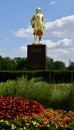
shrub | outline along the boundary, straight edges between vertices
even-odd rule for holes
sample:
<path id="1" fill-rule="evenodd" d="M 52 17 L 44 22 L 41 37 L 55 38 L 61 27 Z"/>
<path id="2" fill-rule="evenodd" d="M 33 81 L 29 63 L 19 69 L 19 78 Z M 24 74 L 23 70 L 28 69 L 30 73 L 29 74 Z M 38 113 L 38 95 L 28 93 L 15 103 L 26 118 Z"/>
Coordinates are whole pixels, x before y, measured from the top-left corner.
<path id="1" fill-rule="evenodd" d="M 72 86 L 74 86 L 73 84 L 49 84 L 46 82 L 42 81 L 42 79 L 38 78 L 33 78 L 30 80 L 27 79 L 23 77 L 21 78 L 16 79 L 18 80 L 9 80 L 5 83 L 0 83 L 0 95 L 6 96 L 10 96 L 23 97 L 23 98 L 36 100 L 48 108 L 51 107 L 56 108 L 56 109 L 60 108 L 68 110 L 74 110 L 74 105 L 71 104 L 74 104 L 74 94 L 70 94 L 72 93 L 71 90 Z"/>

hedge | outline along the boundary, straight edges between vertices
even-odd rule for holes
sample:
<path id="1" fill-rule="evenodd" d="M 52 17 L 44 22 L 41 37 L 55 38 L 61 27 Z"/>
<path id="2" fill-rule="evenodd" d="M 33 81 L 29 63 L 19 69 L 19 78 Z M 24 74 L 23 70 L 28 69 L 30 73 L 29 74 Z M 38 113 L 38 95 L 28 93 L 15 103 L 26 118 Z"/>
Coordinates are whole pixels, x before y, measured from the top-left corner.
<path id="1" fill-rule="evenodd" d="M 60 71 L 62 70 L 58 71 L 56 71 L 52 70 L 54 71 L 42 70 L 35 70 L 31 71 L 0 71 L 0 82 L 4 82 L 10 79 L 11 80 L 16 80 L 18 78 L 23 76 L 29 79 L 29 80 L 34 77 L 34 78 L 37 77 L 35 78 L 40 77 L 43 78 L 41 79 L 49 83 L 73 83 L 74 81 L 74 71 Z"/>

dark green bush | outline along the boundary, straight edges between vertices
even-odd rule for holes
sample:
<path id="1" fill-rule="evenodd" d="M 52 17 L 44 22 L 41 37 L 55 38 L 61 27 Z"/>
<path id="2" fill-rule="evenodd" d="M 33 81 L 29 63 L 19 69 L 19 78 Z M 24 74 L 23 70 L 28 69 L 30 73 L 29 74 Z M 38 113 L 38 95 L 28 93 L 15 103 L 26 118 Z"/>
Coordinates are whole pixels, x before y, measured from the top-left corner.
<path id="1" fill-rule="evenodd" d="M 49 83 L 73 83 L 74 81 L 74 71 L 55 71 L 41 70 L 35 70 L 33 71 L 1 71 L 0 74 L 0 82 L 3 81 L 7 81 L 9 79 L 14 80 L 18 78 L 19 77 L 23 76 L 24 74 L 24 78 L 25 77 L 29 80 L 34 77 L 35 78 L 41 77 L 43 80 L 44 81 L 48 82 Z"/>

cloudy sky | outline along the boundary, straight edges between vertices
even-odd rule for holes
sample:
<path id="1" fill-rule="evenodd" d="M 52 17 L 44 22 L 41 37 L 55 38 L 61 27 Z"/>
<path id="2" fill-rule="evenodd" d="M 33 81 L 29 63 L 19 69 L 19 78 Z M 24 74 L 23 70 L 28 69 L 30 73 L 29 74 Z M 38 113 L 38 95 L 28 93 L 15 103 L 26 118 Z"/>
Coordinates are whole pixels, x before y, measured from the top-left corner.
<path id="1" fill-rule="evenodd" d="M 27 45 L 29 45 L 33 43 L 33 29 L 32 31 L 30 20 L 33 14 L 34 14 L 37 7 L 40 7 L 44 16 L 45 20 L 45 34 L 42 38 L 42 44 L 46 44 L 47 48 L 47 56 L 54 59 L 54 61 L 63 61 L 67 67 L 69 64 L 69 59 L 71 59 L 71 61 L 74 61 L 74 0 L 0 0 L 0 55 L 3 57 L 8 57 L 12 58 L 17 57 L 27 57 Z"/>

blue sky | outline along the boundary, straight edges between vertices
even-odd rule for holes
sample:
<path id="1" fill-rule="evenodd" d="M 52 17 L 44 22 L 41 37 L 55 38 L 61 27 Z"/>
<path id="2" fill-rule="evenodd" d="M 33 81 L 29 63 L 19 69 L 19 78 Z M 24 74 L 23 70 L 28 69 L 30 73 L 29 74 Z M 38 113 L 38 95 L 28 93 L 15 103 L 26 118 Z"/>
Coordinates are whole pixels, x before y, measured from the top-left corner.
<path id="1" fill-rule="evenodd" d="M 62 61 L 67 65 L 69 65 L 69 60 L 70 58 L 73 62 L 74 60 L 74 0 L 0 0 L 0 55 L 3 57 L 8 57 L 12 58 L 17 57 L 27 57 L 27 45 L 29 45 L 33 43 L 33 31 L 31 27 L 30 20 L 33 14 L 34 14 L 37 7 L 40 7 L 45 19 L 45 34 L 42 38 L 42 44 L 46 44 L 47 48 L 47 56 L 53 58 L 54 60 L 55 61 L 60 60 L 58 61 Z"/>

